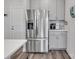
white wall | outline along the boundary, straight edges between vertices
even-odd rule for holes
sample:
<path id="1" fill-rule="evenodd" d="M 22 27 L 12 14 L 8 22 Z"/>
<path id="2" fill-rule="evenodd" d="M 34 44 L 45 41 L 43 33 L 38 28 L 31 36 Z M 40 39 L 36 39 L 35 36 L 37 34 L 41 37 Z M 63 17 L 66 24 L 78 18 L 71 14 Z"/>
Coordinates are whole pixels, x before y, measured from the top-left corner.
<path id="1" fill-rule="evenodd" d="M 74 58 L 75 56 L 75 19 L 73 18 L 71 18 L 70 14 L 70 10 L 71 6 L 74 6 L 75 5 L 75 1 L 73 0 L 65 0 L 65 19 L 68 23 L 68 25 L 66 27 L 67 31 L 68 29 L 68 33 L 67 46 L 67 51 L 71 57 L 72 59 L 76 59 Z"/>

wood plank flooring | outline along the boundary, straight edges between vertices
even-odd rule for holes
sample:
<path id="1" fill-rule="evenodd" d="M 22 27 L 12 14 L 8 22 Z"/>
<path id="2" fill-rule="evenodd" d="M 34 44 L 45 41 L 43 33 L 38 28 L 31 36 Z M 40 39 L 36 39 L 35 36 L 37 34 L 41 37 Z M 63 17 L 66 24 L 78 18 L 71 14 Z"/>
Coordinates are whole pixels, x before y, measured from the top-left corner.
<path id="1" fill-rule="evenodd" d="M 16 58 L 19 59 L 71 59 L 65 51 L 51 51 L 48 53 L 22 53 Z"/>

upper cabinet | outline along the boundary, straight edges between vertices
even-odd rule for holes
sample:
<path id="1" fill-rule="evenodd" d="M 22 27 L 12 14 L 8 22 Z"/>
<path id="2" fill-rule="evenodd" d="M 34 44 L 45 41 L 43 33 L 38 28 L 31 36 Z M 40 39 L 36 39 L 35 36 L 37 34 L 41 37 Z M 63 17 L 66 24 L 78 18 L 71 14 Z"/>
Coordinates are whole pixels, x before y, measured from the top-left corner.
<path id="1" fill-rule="evenodd" d="M 32 9 L 48 9 L 48 6 L 49 0 L 31 0 L 30 3 L 31 10 Z"/>
<path id="2" fill-rule="evenodd" d="M 4 6 L 5 10 L 7 8 L 24 8 L 25 10 L 25 8 L 28 9 L 29 9 L 29 0 L 5 0 L 4 2 Z"/>
<path id="3" fill-rule="evenodd" d="M 64 13 L 65 11 L 64 8 L 65 10 L 64 0 L 49 0 L 49 6 L 48 4 L 49 14 L 49 20 L 64 20 L 64 15 L 65 17 Z"/>
<path id="4" fill-rule="evenodd" d="M 56 20 L 56 0 L 47 0 L 49 1 L 48 5 L 49 15 L 49 20 Z"/>
<path id="5" fill-rule="evenodd" d="M 64 20 L 64 0 L 30 0 L 30 5 L 31 9 L 44 9 L 49 10 L 49 20 Z"/>
<path id="6" fill-rule="evenodd" d="M 65 13 L 64 15 L 65 11 L 65 0 L 57 0 L 57 20 L 64 20 L 64 19 Z"/>
<path id="7" fill-rule="evenodd" d="M 50 0 L 40 0 L 40 9 L 44 9 L 48 10 L 48 5 Z"/>
<path id="8" fill-rule="evenodd" d="M 65 4 L 64 6 L 64 0 L 6 0 L 4 1 L 5 5 L 4 4 L 5 7 L 4 8 L 6 13 L 9 9 L 10 8 L 22 8 L 26 10 L 27 9 L 31 9 L 29 8 L 34 9 L 44 9 L 49 10 L 49 20 L 64 20 L 64 11 L 65 7 L 64 9 Z"/>
<path id="9" fill-rule="evenodd" d="M 39 9 L 40 7 L 40 0 L 30 0 L 30 8 L 33 9 Z"/>

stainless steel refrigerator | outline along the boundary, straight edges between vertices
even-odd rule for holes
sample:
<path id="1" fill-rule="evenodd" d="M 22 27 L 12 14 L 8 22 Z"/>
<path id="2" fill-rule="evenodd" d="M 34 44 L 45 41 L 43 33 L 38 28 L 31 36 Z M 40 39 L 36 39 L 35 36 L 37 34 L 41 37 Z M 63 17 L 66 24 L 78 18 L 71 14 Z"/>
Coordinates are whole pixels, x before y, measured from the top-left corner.
<path id="1" fill-rule="evenodd" d="M 26 11 L 26 37 L 27 41 L 26 46 L 26 51 L 29 52 L 48 52 L 48 11 L 47 10 L 43 10 L 39 9 L 41 10 L 29 9 L 27 10 Z"/>

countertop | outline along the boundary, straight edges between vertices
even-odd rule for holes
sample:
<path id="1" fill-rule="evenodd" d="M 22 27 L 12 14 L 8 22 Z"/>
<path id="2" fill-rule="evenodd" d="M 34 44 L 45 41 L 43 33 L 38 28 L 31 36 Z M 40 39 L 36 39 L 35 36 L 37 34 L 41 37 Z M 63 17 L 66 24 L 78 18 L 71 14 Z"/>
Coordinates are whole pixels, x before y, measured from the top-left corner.
<path id="1" fill-rule="evenodd" d="M 60 31 L 58 32 L 66 31 L 67 32 L 69 30 L 48 30 L 51 31 Z"/>
<path id="2" fill-rule="evenodd" d="M 9 56 L 16 52 L 19 48 L 27 42 L 27 40 L 4 40 L 4 57 L 5 59 L 9 59 L 11 57 Z"/>

